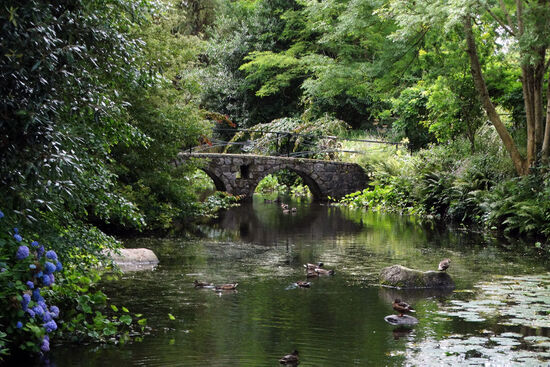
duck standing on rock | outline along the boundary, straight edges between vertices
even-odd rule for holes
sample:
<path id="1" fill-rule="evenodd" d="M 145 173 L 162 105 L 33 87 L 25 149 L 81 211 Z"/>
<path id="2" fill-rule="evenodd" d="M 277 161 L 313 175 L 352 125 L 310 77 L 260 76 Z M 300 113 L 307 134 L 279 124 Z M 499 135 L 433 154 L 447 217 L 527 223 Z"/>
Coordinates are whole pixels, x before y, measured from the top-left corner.
<path id="1" fill-rule="evenodd" d="M 445 259 L 444 259 L 439 263 L 438 270 L 441 271 L 445 271 L 449 268 L 451 261 L 451 260 L 447 258 Z"/>
<path id="2" fill-rule="evenodd" d="M 279 360 L 280 364 L 295 366 L 299 364 L 299 359 L 298 354 L 300 353 L 296 350 L 295 350 L 290 354 L 286 355 Z"/>
<path id="3" fill-rule="evenodd" d="M 409 313 L 413 312 L 414 313 L 415 311 L 410 305 L 402 301 L 398 298 L 396 298 L 393 303 L 392 306 L 394 310 L 400 313 L 399 317 L 403 317 L 405 313 Z"/>

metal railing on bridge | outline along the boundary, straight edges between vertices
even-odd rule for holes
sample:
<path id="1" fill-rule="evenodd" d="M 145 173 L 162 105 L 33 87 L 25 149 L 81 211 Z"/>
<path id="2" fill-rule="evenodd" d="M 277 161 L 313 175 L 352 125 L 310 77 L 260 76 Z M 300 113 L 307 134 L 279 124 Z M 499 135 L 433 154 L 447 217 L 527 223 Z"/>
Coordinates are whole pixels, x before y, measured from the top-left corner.
<path id="1" fill-rule="evenodd" d="M 189 152 L 203 153 L 208 152 L 242 154 L 248 154 L 252 153 L 261 155 L 280 156 L 323 159 L 324 158 L 335 159 L 340 153 L 359 154 L 364 154 L 364 150 L 357 150 L 341 149 L 343 141 L 356 142 L 363 144 L 372 144 L 393 146 L 397 149 L 405 144 L 401 143 L 369 139 L 344 138 L 328 135 L 307 134 L 283 131 L 228 128 L 215 128 L 212 139 L 203 138 L 201 145 L 186 148 Z M 238 134 L 245 140 L 239 141 L 234 137 Z M 244 139 L 245 133 L 248 133 L 249 139 Z M 262 139 L 251 139 L 259 135 Z"/>

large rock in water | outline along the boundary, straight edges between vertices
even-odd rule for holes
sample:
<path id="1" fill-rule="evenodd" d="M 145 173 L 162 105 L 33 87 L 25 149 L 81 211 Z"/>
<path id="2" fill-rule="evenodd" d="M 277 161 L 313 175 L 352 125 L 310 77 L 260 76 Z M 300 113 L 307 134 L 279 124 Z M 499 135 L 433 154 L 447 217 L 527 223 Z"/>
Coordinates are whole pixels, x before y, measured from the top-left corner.
<path id="1" fill-rule="evenodd" d="M 123 271 L 147 270 L 155 267 L 159 262 L 158 258 L 152 250 L 144 248 L 134 248 L 132 249 L 118 249 L 119 253 L 112 251 L 107 253 L 107 256 L 111 258 L 119 267 Z"/>
<path id="2" fill-rule="evenodd" d="M 394 265 L 381 270 L 380 277 L 380 281 L 382 285 L 399 288 L 440 288 L 453 289 L 455 286 L 454 282 L 450 276 L 446 272 L 432 271 L 428 271 L 424 272 L 399 265 Z"/>
<path id="3" fill-rule="evenodd" d="M 407 315 L 400 316 L 396 315 L 388 315 L 383 319 L 387 322 L 392 325 L 407 326 L 412 326 L 416 325 L 420 321 L 414 317 Z"/>

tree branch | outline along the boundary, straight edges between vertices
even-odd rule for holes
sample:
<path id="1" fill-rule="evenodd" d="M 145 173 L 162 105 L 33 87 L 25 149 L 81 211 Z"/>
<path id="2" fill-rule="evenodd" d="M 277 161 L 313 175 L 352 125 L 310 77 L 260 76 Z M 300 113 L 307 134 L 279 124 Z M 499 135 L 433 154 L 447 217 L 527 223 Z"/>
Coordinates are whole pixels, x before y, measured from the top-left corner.
<path id="1" fill-rule="evenodd" d="M 503 0 L 499 0 L 501 10 L 502 10 L 506 17 L 509 26 L 512 30 L 514 27 L 514 23 L 513 25 L 512 19 L 508 11 L 507 10 Z"/>
<path id="2" fill-rule="evenodd" d="M 491 11 L 489 7 L 487 5 L 486 9 L 489 14 L 496 20 L 503 29 L 511 35 L 515 37 L 516 35 L 513 29 L 509 26 L 495 14 Z"/>

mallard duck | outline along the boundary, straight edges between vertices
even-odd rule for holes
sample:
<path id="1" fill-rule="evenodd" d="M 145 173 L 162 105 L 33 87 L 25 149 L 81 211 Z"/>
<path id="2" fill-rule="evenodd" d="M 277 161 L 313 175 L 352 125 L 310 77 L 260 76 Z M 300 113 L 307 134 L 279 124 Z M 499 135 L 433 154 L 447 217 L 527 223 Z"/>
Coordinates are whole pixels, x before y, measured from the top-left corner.
<path id="1" fill-rule="evenodd" d="M 306 276 L 308 278 L 318 277 L 320 275 L 313 269 L 307 269 Z"/>
<path id="2" fill-rule="evenodd" d="M 314 264 L 310 263 L 304 264 L 304 266 L 309 272 L 309 270 L 313 270 L 313 271 L 317 268 L 321 268 L 325 265 L 321 262 L 317 263 L 319 264 Z"/>
<path id="3" fill-rule="evenodd" d="M 392 306 L 394 310 L 400 313 L 399 317 L 403 317 L 405 313 L 415 312 L 415 311 L 410 305 L 406 303 L 401 301 L 401 299 L 397 298 L 393 302 Z"/>
<path id="4" fill-rule="evenodd" d="M 288 204 L 283 203 L 280 205 L 282 209 L 287 210 L 288 210 L 289 207 Z"/>
<path id="5" fill-rule="evenodd" d="M 451 261 L 451 260 L 447 258 L 445 259 L 444 259 L 439 263 L 438 270 L 441 271 L 445 271 L 449 268 Z"/>
<path id="6" fill-rule="evenodd" d="M 199 280 L 194 280 L 194 287 L 197 288 L 212 288 L 213 286 L 213 284 L 212 283 L 202 282 L 197 281 Z"/>
<path id="7" fill-rule="evenodd" d="M 300 353 L 296 350 L 295 350 L 290 354 L 286 355 L 279 360 L 280 364 L 292 365 L 296 365 L 299 363 L 299 359 L 298 354 Z"/>
<path id="8" fill-rule="evenodd" d="M 310 286 L 310 282 L 304 281 L 296 281 L 296 285 L 299 287 L 304 288 L 309 288 Z"/>
<path id="9" fill-rule="evenodd" d="M 215 288 L 216 291 L 231 290 L 235 290 L 238 284 L 239 283 L 227 283 L 229 284 L 216 285 Z"/>
<path id="10" fill-rule="evenodd" d="M 335 271 L 333 270 L 329 270 L 322 268 L 315 268 L 314 272 L 315 271 L 318 275 L 334 275 L 335 273 Z"/>

